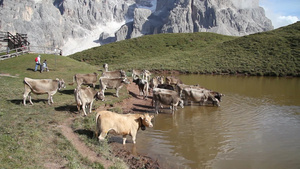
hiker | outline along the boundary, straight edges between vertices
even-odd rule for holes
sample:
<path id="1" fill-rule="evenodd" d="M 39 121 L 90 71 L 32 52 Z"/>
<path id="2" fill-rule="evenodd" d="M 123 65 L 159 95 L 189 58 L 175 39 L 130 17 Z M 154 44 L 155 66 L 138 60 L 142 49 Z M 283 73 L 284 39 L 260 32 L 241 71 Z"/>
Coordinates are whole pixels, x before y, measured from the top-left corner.
<path id="1" fill-rule="evenodd" d="M 34 72 L 35 70 L 36 72 L 38 67 L 40 64 L 40 70 L 41 72 L 42 65 L 40 63 L 40 59 L 41 55 L 37 55 L 39 56 L 35 58 L 35 63 L 36 63 Z"/>
<path id="2" fill-rule="evenodd" d="M 47 73 L 49 70 L 47 66 L 47 62 L 46 58 L 43 62 L 42 66 L 41 73 L 46 69 Z"/>

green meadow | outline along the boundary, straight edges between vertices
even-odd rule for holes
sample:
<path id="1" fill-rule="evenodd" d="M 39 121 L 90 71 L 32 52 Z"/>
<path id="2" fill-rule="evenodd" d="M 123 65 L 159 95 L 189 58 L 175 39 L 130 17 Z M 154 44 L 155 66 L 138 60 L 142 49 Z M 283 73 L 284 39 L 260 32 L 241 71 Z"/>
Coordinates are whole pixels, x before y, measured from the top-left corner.
<path id="1" fill-rule="evenodd" d="M 249 36 L 238 37 L 226 36 L 213 33 L 188 33 L 166 34 L 149 35 L 105 45 L 76 53 L 69 57 L 93 65 L 102 66 L 103 63 L 107 63 L 111 69 L 122 69 L 126 70 L 137 69 L 160 70 L 162 71 L 169 70 L 177 70 L 183 73 L 216 74 L 241 74 L 259 76 L 299 76 L 300 70 L 300 22 L 271 31 L 249 35 Z"/>

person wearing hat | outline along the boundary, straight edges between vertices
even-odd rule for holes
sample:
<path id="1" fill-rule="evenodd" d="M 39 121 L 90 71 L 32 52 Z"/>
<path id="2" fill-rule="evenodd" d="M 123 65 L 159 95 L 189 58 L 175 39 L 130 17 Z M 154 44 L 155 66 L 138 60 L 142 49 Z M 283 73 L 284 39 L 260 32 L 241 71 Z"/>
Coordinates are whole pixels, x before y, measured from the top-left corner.
<path id="1" fill-rule="evenodd" d="M 37 71 L 38 66 L 42 64 L 40 64 L 40 59 L 41 55 L 37 55 L 39 56 L 35 58 L 35 63 L 36 63 L 34 72 L 35 71 Z M 41 71 L 41 68 L 40 69 Z"/>

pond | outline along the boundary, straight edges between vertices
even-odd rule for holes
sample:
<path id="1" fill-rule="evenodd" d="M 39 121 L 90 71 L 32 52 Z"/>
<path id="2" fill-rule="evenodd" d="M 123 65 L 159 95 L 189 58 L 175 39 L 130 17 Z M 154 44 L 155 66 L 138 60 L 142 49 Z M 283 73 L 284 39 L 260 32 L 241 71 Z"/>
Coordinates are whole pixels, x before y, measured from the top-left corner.
<path id="1" fill-rule="evenodd" d="M 279 168 L 299 168 L 300 162 L 300 79 L 296 78 L 229 76 L 197 75 L 179 75 L 178 77 L 186 84 L 198 84 L 212 90 L 220 92 L 226 95 L 222 98 L 221 107 L 203 106 L 194 105 L 178 109 L 174 115 L 167 112 L 156 115 L 153 122 L 154 127 L 143 131 L 139 131 L 137 137 L 137 143 L 134 148 L 139 153 L 144 154 L 158 160 L 162 168 L 220 168 L 224 169 L 241 168 L 270 168 L 274 169 Z"/>

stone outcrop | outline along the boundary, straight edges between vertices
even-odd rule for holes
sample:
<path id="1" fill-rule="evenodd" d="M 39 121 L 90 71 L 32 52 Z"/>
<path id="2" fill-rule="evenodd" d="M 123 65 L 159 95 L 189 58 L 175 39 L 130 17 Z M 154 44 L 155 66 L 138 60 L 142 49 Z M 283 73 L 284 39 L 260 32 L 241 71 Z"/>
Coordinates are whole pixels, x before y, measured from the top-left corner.
<path id="1" fill-rule="evenodd" d="M 200 32 L 213 32 L 228 35 L 241 36 L 273 29 L 271 21 L 265 16 L 264 9 L 258 6 L 258 0 L 71 0 L 28 0 L 24 1 L 18 0 L 3 0 L 0 6 L 0 31 L 8 31 L 12 33 L 24 33 L 28 35 L 28 39 L 33 46 L 49 46 L 66 49 L 71 48 L 76 48 L 74 41 L 91 40 L 99 45 L 121 40 L 138 37 L 143 35 L 163 33 Z M 96 32 L 96 35 L 92 34 L 91 32 Z M 64 54 L 72 54 L 67 52 Z"/>

